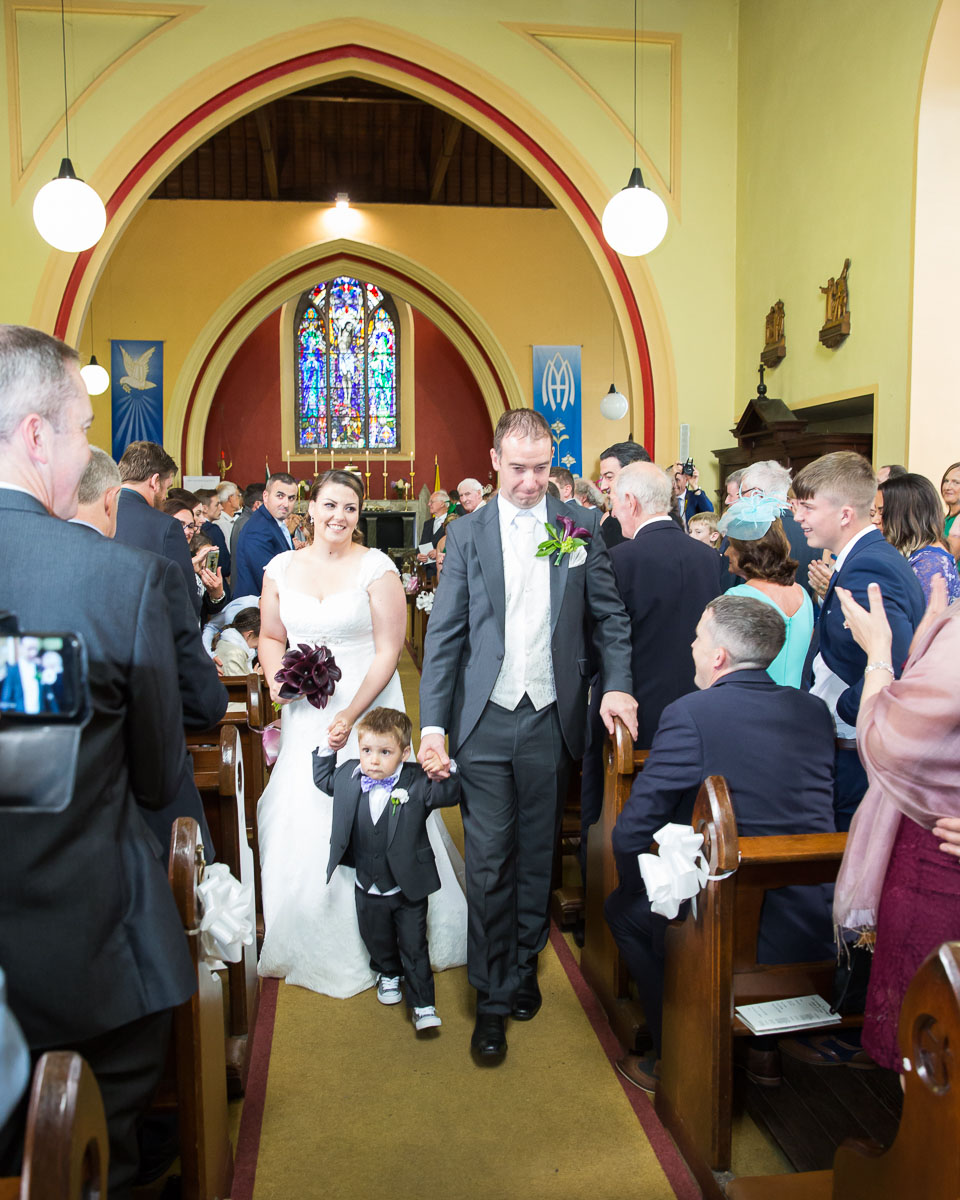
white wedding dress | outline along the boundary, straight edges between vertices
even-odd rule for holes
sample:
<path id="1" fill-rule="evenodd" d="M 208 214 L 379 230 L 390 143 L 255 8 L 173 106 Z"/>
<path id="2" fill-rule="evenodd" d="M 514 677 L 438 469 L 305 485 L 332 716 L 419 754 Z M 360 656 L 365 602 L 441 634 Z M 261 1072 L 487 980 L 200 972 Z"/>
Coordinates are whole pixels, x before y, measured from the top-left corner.
<path id="1" fill-rule="evenodd" d="M 286 585 L 285 576 L 295 551 L 284 552 L 269 562 L 265 573 L 277 583 L 280 613 L 290 644 L 327 645 L 343 675 L 325 709 L 317 709 L 301 698 L 283 707 L 279 755 L 257 807 L 265 933 L 258 972 L 335 997 L 347 998 L 371 986 L 376 980 L 359 933 L 355 903 L 355 871 L 340 865 L 326 884 L 332 821 L 332 798 L 313 785 L 312 752 L 319 746 L 326 748 L 326 728 L 355 695 L 375 655 L 368 587 L 394 566 L 385 554 L 370 548 L 360 559 L 355 587 L 319 599 Z M 429 816 L 427 825 L 441 881 L 441 889 L 429 897 L 428 930 L 432 965 L 438 970 L 466 963 L 466 904 L 463 888 L 463 862 L 446 829 L 438 810 Z M 372 705 L 405 709 L 399 677 L 396 672 Z M 339 761 L 358 757 L 357 733 L 353 732 L 338 756 Z"/>

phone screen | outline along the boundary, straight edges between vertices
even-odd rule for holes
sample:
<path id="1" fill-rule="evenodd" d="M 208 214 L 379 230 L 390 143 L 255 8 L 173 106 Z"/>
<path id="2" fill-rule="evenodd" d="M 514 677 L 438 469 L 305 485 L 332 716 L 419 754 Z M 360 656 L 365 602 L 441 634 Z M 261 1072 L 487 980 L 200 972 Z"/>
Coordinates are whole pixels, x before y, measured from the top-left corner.
<path id="1" fill-rule="evenodd" d="M 216 572 L 219 561 L 219 554 L 220 552 L 218 548 L 215 548 L 210 550 L 203 565 L 204 567 L 212 572 Z"/>
<path id="2" fill-rule="evenodd" d="M 81 645 L 76 636 L 68 633 L 44 634 L 0 635 L 0 716 L 22 722 L 72 721 L 80 714 L 83 698 Z"/>

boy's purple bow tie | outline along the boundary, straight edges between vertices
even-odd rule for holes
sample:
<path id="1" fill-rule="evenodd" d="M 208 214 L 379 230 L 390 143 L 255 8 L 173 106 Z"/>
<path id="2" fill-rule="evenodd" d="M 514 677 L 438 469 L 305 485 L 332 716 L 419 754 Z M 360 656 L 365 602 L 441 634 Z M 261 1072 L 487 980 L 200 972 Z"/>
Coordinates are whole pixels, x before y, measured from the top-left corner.
<path id="1" fill-rule="evenodd" d="M 400 772 L 399 771 L 395 774 L 382 780 L 372 778 L 363 774 L 360 777 L 361 789 L 362 793 L 366 793 L 377 787 L 385 787 L 392 790 L 398 780 Z"/>

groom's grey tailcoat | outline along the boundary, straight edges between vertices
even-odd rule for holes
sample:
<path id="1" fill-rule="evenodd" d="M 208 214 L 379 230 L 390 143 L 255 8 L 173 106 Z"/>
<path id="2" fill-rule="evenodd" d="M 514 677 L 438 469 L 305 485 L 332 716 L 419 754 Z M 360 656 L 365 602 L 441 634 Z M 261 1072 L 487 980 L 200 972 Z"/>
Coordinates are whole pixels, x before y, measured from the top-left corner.
<path id="1" fill-rule="evenodd" d="M 447 525 L 446 555 L 428 625 L 420 695 L 420 727 L 439 726 L 448 731 L 451 753 L 456 753 L 478 721 L 493 691 L 504 658 L 505 584 L 498 502 L 494 500 L 473 514 Z M 603 690 L 632 691 L 630 627 L 600 530 L 599 513 L 576 505 L 568 505 L 546 496 L 548 519 L 553 525 L 557 517 L 565 514 L 590 531 L 584 564 L 571 568 L 565 555 L 557 567 L 550 558 L 551 649 L 559 719 L 566 747 L 574 760 L 583 755 L 589 671 L 588 647 L 592 637 L 599 655 Z"/>

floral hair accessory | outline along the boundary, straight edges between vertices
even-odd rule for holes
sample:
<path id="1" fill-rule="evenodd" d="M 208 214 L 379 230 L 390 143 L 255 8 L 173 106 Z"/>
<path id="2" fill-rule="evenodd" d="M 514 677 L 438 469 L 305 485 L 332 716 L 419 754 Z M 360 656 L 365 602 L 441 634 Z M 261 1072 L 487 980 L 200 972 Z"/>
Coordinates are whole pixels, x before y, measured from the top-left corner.
<path id="1" fill-rule="evenodd" d="M 550 537 L 540 544 L 537 551 L 537 557 L 543 557 L 556 553 L 554 565 L 559 565 L 563 557 L 584 546 L 591 540 L 592 535 L 587 529 L 577 526 L 571 517 L 561 515 L 556 520 L 555 526 L 546 521 L 545 528 Z"/>
<path id="2" fill-rule="evenodd" d="M 763 537 L 777 518 L 791 507 L 784 496 L 751 495 L 740 499 L 733 503 L 719 519 L 717 527 L 722 536 L 730 537 L 742 541 L 755 541 Z"/>
<path id="3" fill-rule="evenodd" d="M 275 680 L 282 684 L 280 695 L 282 699 L 306 698 L 311 705 L 319 709 L 325 708 L 343 674 L 326 646 L 313 647 L 300 643 L 297 649 L 284 653 L 280 670 L 275 674 Z"/>

